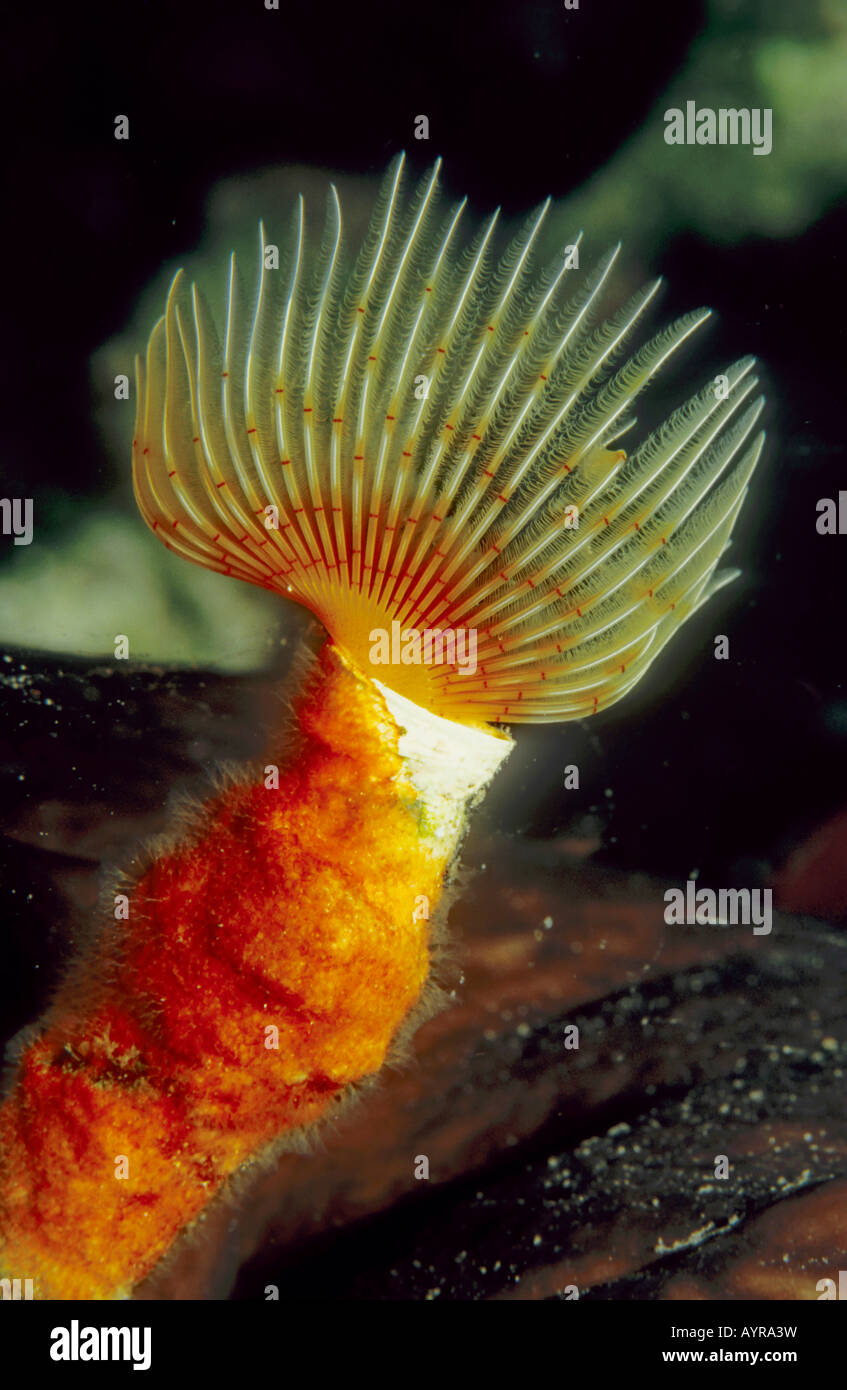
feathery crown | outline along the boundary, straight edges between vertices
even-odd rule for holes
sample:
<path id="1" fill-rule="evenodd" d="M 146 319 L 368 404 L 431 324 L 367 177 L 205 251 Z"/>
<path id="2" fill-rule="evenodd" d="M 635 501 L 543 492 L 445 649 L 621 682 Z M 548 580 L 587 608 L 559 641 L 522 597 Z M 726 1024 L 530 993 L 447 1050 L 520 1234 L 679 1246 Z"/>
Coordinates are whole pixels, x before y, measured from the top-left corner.
<path id="1" fill-rule="evenodd" d="M 583 717 L 616 701 L 641 677 L 675 630 L 734 573 L 716 573 L 762 447 L 763 433 L 750 438 L 763 404 L 749 357 L 727 369 L 724 390 L 707 385 L 629 456 L 613 446 L 635 395 L 710 311 L 684 315 L 622 362 L 621 346 L 659 287 L 654 282 L 605 322 L 597 307 L 617 250 L 567 295 L 568 257 L 536 274 L 532 252 L 550 201 L 534 214 L 498 261 L 491 250 L 497 213 L 464 248 L 458 242 L 463 204 L 444 213 L 436 205 L 437 164 L 409 199 L 401 195 L 402 156 L 390 167 L 358 258 L 348 263 L 343 244 L 341 208 L 333 187 L 321 248 L 307 247 L 301 197 L 286 261 L 275 269 L 261 225 L 256 296 L 247 303 L 231 257 L 222 345 L 200 292 L 177 274 L 143 360 L 137 359 L 138 411 L 133 452 L 134 491 L 144 518 L 168 548 L 205 567 L 287 595 L 308 607 L 362 669 L 426 708 L 462 722 L 539 722 Z M 372 634 L 398 623 L 403 632 L 476 632 L 476 670 L 446 664 L 373 665 Z"/>

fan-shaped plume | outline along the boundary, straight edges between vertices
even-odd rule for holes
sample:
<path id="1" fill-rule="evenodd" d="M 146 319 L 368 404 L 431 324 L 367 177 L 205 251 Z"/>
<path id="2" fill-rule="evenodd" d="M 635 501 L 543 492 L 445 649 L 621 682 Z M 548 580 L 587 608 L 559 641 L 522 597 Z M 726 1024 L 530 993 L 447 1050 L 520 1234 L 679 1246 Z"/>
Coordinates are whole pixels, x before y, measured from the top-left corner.
<path id="1" fill-rule="evenodd" d="M 338 196 L 332 188 L 322 246 L 307 246 L 302 198 L 280 268 L 260 226 L 257 286 L 247 300 L 232 256 L 221 341 L 199 291 L 178 273 L 138 374 L 134 482 L 141 513 L 168 547 L 201 565 L 292 597 L 317 614 L 333 638 L 368 674 L 439 714 L 470 723 L 576 719 L 615 702 L 641 677 L 675 629 L 731 575 L 716 573 L 763 442 L 753 429 L 762 407 L 749 357 L 726 369 L 724 389 L 709 383 L 628 458 L 615 444 L 634 396 L 709 314 L 707 310 L 685 315 L 624 360 L 622 346 L 655 294 L 657 281 L 605 322 L 598 311 L 616 251 L 588 277 L 564 256 L 541 273 L 533 269 L 535 245 L 548 204 L 533 215 L 498 260 L 492 251 L 497 214 L 464 246 L 460 237 L 463 205 L 443 212 L 436 198 L 438 163 L 410 198 L 401 195 L 402 157 L 390 169 L 357 259 L 347 261 Z"/>

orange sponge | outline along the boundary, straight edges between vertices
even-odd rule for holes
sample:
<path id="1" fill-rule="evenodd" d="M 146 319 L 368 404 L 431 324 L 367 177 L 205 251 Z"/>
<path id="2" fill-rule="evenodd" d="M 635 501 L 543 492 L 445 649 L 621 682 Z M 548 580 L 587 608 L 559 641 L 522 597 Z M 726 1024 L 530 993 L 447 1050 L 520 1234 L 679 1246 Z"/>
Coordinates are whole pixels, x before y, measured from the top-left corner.
<path id="1" fill-rule="evenodd" d="M 77 968 L 59 993 L 42 1036 L 24 1052 L 17 1085 L 0 1110 L 0 1273 L 36 1279 L 36 1298 L 105 1298 L 127 1296 L 236 1169 L 270 1142 L 319 1118 L 350 1083 L 378 1070 L 399 1026 L 421 994 L 429 971 L 428 922 L 414 907 L 419 897 L 436 902 L 446 864 L 422 828 L 415 789 L 404 774 L 397 727 L 379 691 L 331 647 L 326 647 L 296 709 L 306 739 L 295 761 L 273 773 L 231 786 L 210 803 L 190 838 L 150 864 L 131 890 L 128 921 L 108 926 L 83 969 Z"/>

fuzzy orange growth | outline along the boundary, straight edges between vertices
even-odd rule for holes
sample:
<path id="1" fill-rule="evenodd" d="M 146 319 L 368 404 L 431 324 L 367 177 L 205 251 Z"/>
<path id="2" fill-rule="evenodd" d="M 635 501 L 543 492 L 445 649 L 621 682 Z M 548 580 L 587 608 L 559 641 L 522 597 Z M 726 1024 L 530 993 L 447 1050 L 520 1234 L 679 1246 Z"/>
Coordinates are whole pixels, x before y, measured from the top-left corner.
<path id="1" fill-rule="evenodd" d="M 394 1035 L 421 992 L 429 970 L 427 921 L 415 921 L 415 896 L 438 899 L 444 867 L 425 837 L 397 748 L 398 730 L 379 693 L 328 646 L 296 709 L 306 741 L 299 759 L 281 771 L 278 790 L 267 790 L 264 777 L 233 786 L 209 803 L 198 835 L 152 863 L 131 892 L 129 920 L 109 927 L 92 957 L 64 984 L 41 1037 L 24 1053 L 16 1086 L 0 1110 L 0 1275 L 34 1277 L 41 1299 L 126 1297 L 237 1169 L 272 1141 L 321 1117 L 349 1084 L 378 1070 Z M 267 1046 L 269 1025 L 278 1028 L 278 1048 Z M 117 1176 L 122 1155 L 129 1175 Z"/>

